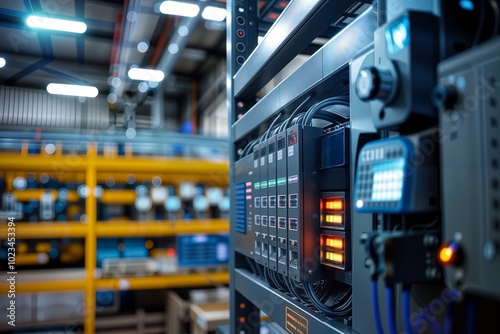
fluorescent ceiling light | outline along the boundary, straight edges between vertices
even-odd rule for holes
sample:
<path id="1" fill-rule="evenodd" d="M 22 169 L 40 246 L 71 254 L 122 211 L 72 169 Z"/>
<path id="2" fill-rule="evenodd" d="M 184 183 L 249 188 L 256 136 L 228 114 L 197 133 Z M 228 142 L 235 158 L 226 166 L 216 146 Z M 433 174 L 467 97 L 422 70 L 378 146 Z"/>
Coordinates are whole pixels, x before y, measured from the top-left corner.
<path id="1" fill-rule="evenodd" d="M 128 74 L 129 78 L 135 80 L 148 81 L 155 82 L 159 82 L 163 80 L 165 76 L 163 72 L 159 70 L 146 69 L 136 68 L 131 68 L 128 72 Z"/>
<path id="2" fill-rule="evenodd" d="M 64 95 L 75 96 L 88 97 L 95 98 L 98 94 L 98 88 L 91 86 L 75 85 L 51 83 L 47 85 L 47 90 L 49 94 Z"/>
<path id="3" fill-rule="evenodd" d="M 6 64 L 6 60 L 2 57 L 0 57 L 0 68 L 3 68 Z"/>
<path id="4" fill-rule="evenodd" d="M 55 19 L 46 17 L 38 16 L 29 16 L 26 21 L 26 22 L 29 27 L 36 28 L 44 29 L 55 30 L 74 33 L 83 33 L 86 31 L 87 27 L 85 23 L 77 21 L 64 20 L 60 19 Z"/>
<path id="5" fill-rule="evenodd" d="M 226 9 L 218 7 L 210 6 L 206 6 L 202 13 L 202 17 L 207 20 L 220 21 L 224 21 L 226 17 L 227 11 L 226 13 Z"/>
<path id="6" fill-rule="evenodd" d="M 186 3 L 178 1 L 164 1 L 160 6 L 160 12 L 164 14 L 177 15 L 179 16 L 194 17 L 198 14 L 200 9 L 198 5 L 194 4 Z"/>

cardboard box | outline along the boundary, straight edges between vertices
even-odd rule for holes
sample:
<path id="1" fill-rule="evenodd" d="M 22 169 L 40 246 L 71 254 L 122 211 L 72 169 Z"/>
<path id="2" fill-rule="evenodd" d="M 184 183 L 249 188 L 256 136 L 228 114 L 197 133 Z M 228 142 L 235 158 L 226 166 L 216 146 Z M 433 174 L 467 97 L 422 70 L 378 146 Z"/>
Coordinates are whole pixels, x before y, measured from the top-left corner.
<path id="1" fill-rule="evenodd" d="M 229 306 L 229 302 L 213 302 L 215 303 L 201 304 L 192 304 L 190 307 L 191 329 L 191 334 L 205 334 L 214 333 L 219 326 L 228 323 L 230 317 Z"/>
<path id="2" fill-rule="evenodd" d="M 186 290 L 168 291 L 167 296 L 168 328 L 170 334 L 186 334 L 190 333 L 190 311 L 189 309 L 192 304 L 196 304 L 201 305 L 213 302 L 229 302 L 229 288 L 223 288 L 192 290 L 188 291 Z"/>

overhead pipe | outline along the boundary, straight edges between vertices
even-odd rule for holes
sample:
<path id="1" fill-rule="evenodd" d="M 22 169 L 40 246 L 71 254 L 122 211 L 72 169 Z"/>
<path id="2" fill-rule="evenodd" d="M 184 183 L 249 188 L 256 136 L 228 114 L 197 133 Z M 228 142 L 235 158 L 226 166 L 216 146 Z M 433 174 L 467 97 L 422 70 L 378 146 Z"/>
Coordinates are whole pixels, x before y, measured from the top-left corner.
<path id="1" fill-rule="evenodd" d="M 183 17 L 180 21 L 177 16 L 177 22 L 180 22 L 176 25 L 177 31 L 172 36 L 168 44 L 170 45 L 165 48 L 160 60 L 156 63 L 156 69 L 164 72 L 165 76 L 164 82 L 166 80 L 167 76 L 171 74 L 174 67 L 181 54 L 187 43 L 192 32 L 196 26 L 201 20 L 201 15 L 197 15 L 196 17 Z M 173 53 L 169 50 L 169 46 L 174 45 L 178 46 L 177 47 L 177 52 Z M 186 33 L 180 34 L 178 29 L 182 27 L 186 27 L 187 31 Z M 155 51 L 156 52 L 160 53 L 163 49 L 159 45 Z M 153 58 L 150 63 L 150 67 L 153 67 Z"/>
<path id="2" fill-rule="evenodd" d="M 150 68 L 156 67 L 155 69 L 162 71 L 165 75 L 165 79 L 172 73 L 173 69 L 188 41 L 194 29 L 201 20 L 201 14 L 194 17 L 184 17 L 180 20 L 177 16 L 173 25 L 170 17 L 165 24 L 165 28 L 161 36 L 157 47 L 150 62 Z M 154 105 L 159 105 L 152 109 L 152 115 L 155 119 L 151 123 L 152 127 L 159 128 L 164 123 L 163 116 L 162 104 L 158 104 L 160 97 L 163 97 L 163 86 L 161 83 L 155 90 L 155 101 Z M 123 46 L 124 39 L 128 42 L 133 26 L 129 24 L 125 14 L 124 35 L 122 35 L 121 42 L 121 46 Z M 148 92 L 143 93 L 137 93 L 135 107 L 142 105 L 147 100 Z M 122 98 L 124 86 L 123 83 L 118 89 L 110 88 L 111 92 L 116 94 L 118 99 Z M 166 47 L 169 30 L 174 26 L 178 27 L 168 43 Z M 124 78 L 124 66 L 121 65 L 118 71 L 118 77 Z M 118 59 L 118 64 L 122 64 L 122 48 L 120 47 Z M 163 50 L 163 54 L 158 61 L 159 55 Z M 183 29 L 183 33 L 179 33 L 179 28 Z M 192 116 L 196 117 L 196 112 L 192 112 Z M 201 5 L 201 12 L 205 6 Z M 130 2 L 126 4 L 130 7 Z M 158 126 L 153 126 L 157 122 Z M 133 7 L 137 5 L 136 1 Z M 128 32 L 125 31 L 128 26 Z"/>
<path id="3" fill-rule="evenodd" d="M 181 36 L 178 32 L 173 35 L 169 43 L 169 46 L 175 44 L 177 45 L 178 49 L 176 53 L 172 53 L 167 49 L 164 53 L 158 64 L 157 69 L 163 71 L 166 77 L 171 73 L 182 51 L 185 47 L 192 32 L 196 26 L 201 20 L 201 15 L 197 15 L 196 17 L 183 17 L 178 26 L 179 28 L 183 26 L 188 29 L 186 36 Z"/>
<path id="4" fill-rule="evenodd" d="M 114 55 L 112 52 L 111 59 L 115 61 L 110 64 L 110 71 L 112 75 L 117 77 L 124 81 L 126 66 L 123 62 L 128 59 L 127 55 L 129 51 L 128 44 L 137 20 L 130 21 L 127 15 L 132 12 L 139 13 L 136 7 L 140 7 L 140 0 L 124 0 L 124 10 L 122 13 L 122 21 L 121 32 L 115 34 L 117 40 L 112 42 L 117 44 Z M 111 85 L 110 88 L 110 93 L 116 94 L 118 98 L 122 98 L 124 84 L 122 84 L 117 88 Z"/>
<path id="5" fill-rule="evenodd" d="M 172 72 L 175 65 L 176 64 L 192 33 L 197 24 L 201 21 L 201 15 L 198 15 L 194 17 L 183 17 L 177 26 L 177 31 L 172 36 L 169 42 L 169 44 L 164 50 L 163 54 L 156 67 L 156 70 L 162 71 L 165 75 L 164 82 Z M 138 99 L 138 106 L 143 104 L 147 97 L 147 92 L 142 94 Z M 181 35 L 179 32 L 179 28 L 184 27 L 183 30 L 187 29 L 187 31 Z M 168 50 L 172 45 L 176 45 L 178 47 L 172 47 L 172 50 Z M 177 52 L 172 52 L 175 48 Z M 201 6 L 201 10 L 203 10 L 203 6 Z"/>
<path id="6" fill-rule="evenodd" d="M 115 66 L 118 60 L 118 55 L 120 48 L 120 42 L 122 37 L 124 18 L 124 12 L 120 12 L 116 14 L 115 25 L 111 55 L 110 56 L 110 64 L 111 76 L 116 76 L 117 72 Z M 127 1 L 125 0 L 125 5 Z"/>
<path id="7" fill-rule="evenodd" d="M 151 59 L 149 64 L 149 68 L 155 68 L 157 65 L 161 55 L 162 51 L 167 43 L 167 39 L 171 29 L 173 26 L 173 21 L 172 17 L 167 17 L 159 39 Z"/>

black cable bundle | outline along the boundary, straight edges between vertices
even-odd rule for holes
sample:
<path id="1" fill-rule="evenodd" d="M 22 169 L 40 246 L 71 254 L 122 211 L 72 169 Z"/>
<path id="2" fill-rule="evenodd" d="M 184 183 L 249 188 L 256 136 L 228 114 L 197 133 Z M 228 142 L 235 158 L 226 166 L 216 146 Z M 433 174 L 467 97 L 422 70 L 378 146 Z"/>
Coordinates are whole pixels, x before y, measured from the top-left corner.
<path id="1" fill-rule="evenodd" d="M 325 110 L 323 108 L 336 105 L 349 107 L 349 99 L 345 96 L 338 96 L 326 99 L 312 106 L 305 112 L 301 111 L 302 109 L 315 95 L 314 93 L 310 93 L 306 99 L 294 110 L 286 120 L 275 127 L 278 121 L 283 115 L 283 111 L 276 117 L 262 136 L 249 142 L 243 149 L 239 157 L 244 157 L 252 152 L 253 147 L 269 138 L 269 136 L 285 130 L 291 125 L 301 124 L 304 125 L 311 125 L 313 119 L 319 119 L 338 124 L 346 123 L 349 120 L 347 116 Z"/>
<path id="2" fill-rule="evenodd" d="M 280 126 L 279 131 L 283 131 L 283 130 L 287 129 L 291 121 L 293 120 L 303 107 L 304 106 L 313 98 L 315 94 L 314 93 L 310 93 L 306 99 L 296 108 L 285 122 Z"/>
<path id="3" fill-rule="evenodd" d="M 273 277 L 276 284 L 279 290 L 283 291 L 287 291 L 287 287 L 285 282 L 284 281 L 282 276 L 278 273 L 274 271 L 271 271 L 271 276 Z"/>
<path id="4" fill-rule="evenodd" d="M 318 118 L 339 123 L 340 124 L 345 122 L 349 119 L 346 116 L 339 114 L 322 110 L 325 107 L 337 105 L 341 106 L 350 107 L 349 100 L 347 96 L 336 96 L 324 100 L 314 105 L 308 110 L 302 123 L 304 125 L 311 125 L 314 118 Z"/>
<path id="5" fill-rule="evenodd" d="M 328 295 L 323 289 L 331 289 L 333 283 L 326 281 L 316 286 L 312 283 L 308 282 L 303 284 L 304 290 L 312 305 L 327 316 L 338 317 L 349 315 L 352 310 L 352 291 L 350 287 L 347 289 L 341 289 L 340 293 Z M 333 303 L 332 305 L 326 306 L 331 303 Z M 321 298 L 317 295 L 320 294 Z"/>

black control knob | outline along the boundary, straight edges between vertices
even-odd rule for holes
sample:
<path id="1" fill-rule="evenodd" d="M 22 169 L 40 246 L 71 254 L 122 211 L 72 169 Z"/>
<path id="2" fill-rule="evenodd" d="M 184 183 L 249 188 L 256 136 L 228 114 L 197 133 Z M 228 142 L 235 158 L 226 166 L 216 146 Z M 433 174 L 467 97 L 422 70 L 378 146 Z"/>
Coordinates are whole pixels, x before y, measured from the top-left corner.
<path id="1" fill-rule="evenodd" d="M 432 96 L 432 100 L 435 106 L 446 110 L 450 110 L 454 108 L 457 103 L 459 98 L 459 94 L 457 88 L 452 85 L 439 85 L 434 88 Z"/>
<path id="2" fill-rule="evenodd" d="M 366 101 L 377 99 L 387 102 L 391 100 L 394 94 L 395 85 L 394 84 L 394 80 L 390 72 L 378 70 L 374 67 L 360 69 L 355 85 L 357 95 L 361 100 Z"/>

